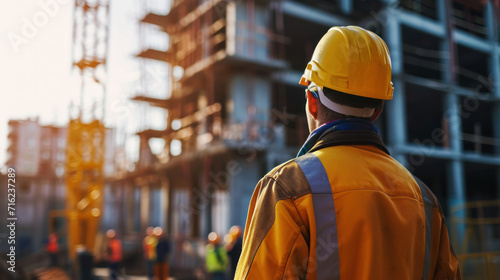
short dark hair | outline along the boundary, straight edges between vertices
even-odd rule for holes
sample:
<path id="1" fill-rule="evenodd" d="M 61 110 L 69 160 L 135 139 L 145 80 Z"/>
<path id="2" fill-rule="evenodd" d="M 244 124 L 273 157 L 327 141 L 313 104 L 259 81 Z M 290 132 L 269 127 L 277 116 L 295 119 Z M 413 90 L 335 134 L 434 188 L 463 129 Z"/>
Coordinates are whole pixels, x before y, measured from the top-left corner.
<path id="1" fill-rule="evenodd" d="M 373 108 L 378 109 L 383 108 L 384 100 L 364 97 L 345 93 L 325 87 L 323 87 L 323 91 L 326 97 L 332 101 L 339 104 L 356 108 Z M 347 117 L 345 115 L 332 111 L 325 106 L 320 102 L 318 102 L 321 108 L 320 112 L 325 120 L 326 119 L 333 120 Z"/>

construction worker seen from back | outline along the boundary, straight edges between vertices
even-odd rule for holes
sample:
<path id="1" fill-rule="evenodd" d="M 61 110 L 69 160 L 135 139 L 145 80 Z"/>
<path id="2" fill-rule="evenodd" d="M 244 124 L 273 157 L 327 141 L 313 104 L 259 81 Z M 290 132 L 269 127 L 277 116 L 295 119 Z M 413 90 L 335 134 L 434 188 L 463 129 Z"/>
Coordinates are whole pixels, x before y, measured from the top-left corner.
<path id="1" fill-rule="evenodd" d="M 146 268 L 147 276 L 149 280 L 153 280 L 154 276 L 154 266 L 157 259 L 156 249 L 158 242 L 158 238 L 153 234 L 154 228 L 149 226 L 146 230 L 146 235 L 143 241 L 143 247 L 144 257 L 146 261 Z"/>
<path id="2" fill-rule="evenodd" d="M 119 278 L 119 267 L 121 263 L 122 259 L 122 245 L 121 241 L 117 238 L 115 230 L 111 229 L 106 232 L 106 236 L 108 240 L 107 256 L 109 264 L 110 275 L 110 279 L 115 280 Z"/>
<path id="3" fill-rule="evenodd" d="M 206 270 L 208 273 L 208 280 L 226 280 L 226 272 L 229 263 L 227 253 L 223 246 L 221 246 L 221 239 L 219 235 L 215 232 L 211 232 L 208 236 L 208 243 L 206 246 L 206 258 L 205 262 Z"/>
<path id="4" fill-rule="evenodd" d="M 384 41 L 374 33 L 356 26 L 331 27 L 319 41 L 299 83 L 305 87 L 305 108 L 310 134 L 295 158 L 273 169 L 259 181 L 250 203 L 243 241 L 243 249 L 234 279 L 349 279 L 461 279 L 458 262 L 451 247 L 443 213 L 435 196 L 427 186 L 391 157 L 380 136 L 374 122 L 382 111 L 385 100 L 392 100 L 391 63 L 389 51 Z"/>

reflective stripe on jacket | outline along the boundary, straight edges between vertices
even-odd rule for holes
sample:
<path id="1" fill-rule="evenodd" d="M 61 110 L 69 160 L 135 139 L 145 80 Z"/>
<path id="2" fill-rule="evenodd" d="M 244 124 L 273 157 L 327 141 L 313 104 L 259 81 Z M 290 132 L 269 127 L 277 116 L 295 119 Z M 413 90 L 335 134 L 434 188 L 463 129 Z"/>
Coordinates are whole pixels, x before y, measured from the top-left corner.
<path id="1" fill-rule="evenodd" d="M 259 182 L 250 203 L 244 237 L 243 250 L 238 266 L 235 279 L 448 279 L 461 279 L 458 262 L 452 251 L 442 211 L 435 196 L 423 183 L 416 179 L 400 164 L 390 156 L 377 133 L 370 131 L 326 131 L 307 154 L 276 167 Z"/>

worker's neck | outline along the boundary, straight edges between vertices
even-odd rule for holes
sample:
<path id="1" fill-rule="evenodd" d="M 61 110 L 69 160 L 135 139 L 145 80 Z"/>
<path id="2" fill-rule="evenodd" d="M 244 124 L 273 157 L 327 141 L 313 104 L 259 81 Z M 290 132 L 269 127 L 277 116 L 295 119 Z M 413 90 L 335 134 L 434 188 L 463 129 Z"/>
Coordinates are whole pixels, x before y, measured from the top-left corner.
<path id="1" fill-rule="evenodd" d="M 325 124 L 336 120 L 324 119 L 316 118 L 310 125 L 310 132 L 314 131 L 315 130 L 321 126 Z"/>
<path id="2" fill-rule="evenodd" d="M 313 121 L 310 128 L 310 132 L 311 132 L 320 127 L 323 125 L 339 120 L 344 119 L 357 119 L 371 121 L 369 118 L 365 118 L 349 117 L 338 118 L 330 119 L 323 119 L 318 117 L 318 118 Z"/>

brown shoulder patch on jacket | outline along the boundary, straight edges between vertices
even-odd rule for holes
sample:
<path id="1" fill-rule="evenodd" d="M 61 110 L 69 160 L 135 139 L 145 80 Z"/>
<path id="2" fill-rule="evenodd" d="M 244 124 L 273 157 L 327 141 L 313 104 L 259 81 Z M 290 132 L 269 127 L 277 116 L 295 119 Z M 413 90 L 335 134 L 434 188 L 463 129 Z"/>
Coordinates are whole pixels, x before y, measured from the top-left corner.
<path id="1" fill-rule="evenodd" d="M 251 226 L 249 230 L 250 239 L 245 246 L 249 246 L 248 251 L 248 257 L 252 260 L 247 263 L 248 267 L 245 267 L 244 275 L 246 277 L 255 257 L 259 247 L 274 223 L 275 219 L 275 206 L 278 201 L 288 199 L 294 200 L 310 192 L 310 188 L 306 179 L 298 164 L 291 160 L 275 168 L 266 175 L 260 180 L 256 206 L 254 210 Z M 298 227 L 302 226 L 303 222 L 300 214 L 298 214 L 299 219 L 295 221 Z"/>
<path id="2" fill-rule="evenodd" d="M 298 164 L 293 160 L 291 160 L 273 170 L 268 176 L 270 176 L 282 185 L 288 193 L 290 197 L 294 200 L 307 194 L 311 193 L 310 187 L 308 182 L 304 174 Z"/>

